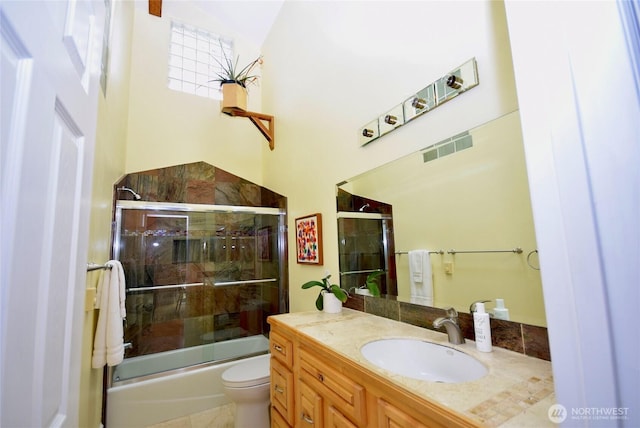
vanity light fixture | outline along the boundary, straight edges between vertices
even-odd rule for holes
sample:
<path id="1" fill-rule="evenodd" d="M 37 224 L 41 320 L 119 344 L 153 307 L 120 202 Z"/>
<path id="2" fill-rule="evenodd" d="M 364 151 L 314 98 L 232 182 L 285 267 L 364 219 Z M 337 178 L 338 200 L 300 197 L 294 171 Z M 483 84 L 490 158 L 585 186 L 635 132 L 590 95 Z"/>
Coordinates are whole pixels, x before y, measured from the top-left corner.
<path id="1" fill-rule="evenodd" d="M 397 123 L 397 117 L 389 114 L 387 115 L 386 115 L 384 120 L 387 124 L 394 125 Z"/>
<path id="2" fill-rule="evenodd" d="M 446 81 L 447 86 L 457 90 L 461 88 L 463 84 L 463 79 L 455 75 L 449 75 Z"/>
<path id="3" fill-rule="evenodd" d="M 360 145 L 364 146 L 386 134 L 449 101 L 479 84 L 476 58 L 472 58 L 465 63 L 443 75 L 438 79 L 407 98 L 399 105 L 378 116 L 377 127 L 374 120 L 359 129 L 359 137 Z"/>
<path id="4" fill-rule="evenodd" d="M 403 105 L 399 104 L 381 115 L 378 119 L 378 127 L 380 136 L 392 131 L 396 128 L 402 126 L 404 123 L 404 118 Z"/>
<path id="5" fill-rule="evenodd" d="M 379 137 L 380 134 L 379 129 L 379 124 L 378 119 L 376 119 L 363 126 L 359 131 L 358 135 L 359 135 L 360 144 L 364 145 L 373 140 Z"/>
<path id="6" fill-rule="evenodd" d="M 411 104 L 413 108 L 420 110 L 424 109 L 426 106 L 426 100 L 416 97 L 415 97 L 412 102 Z"/>

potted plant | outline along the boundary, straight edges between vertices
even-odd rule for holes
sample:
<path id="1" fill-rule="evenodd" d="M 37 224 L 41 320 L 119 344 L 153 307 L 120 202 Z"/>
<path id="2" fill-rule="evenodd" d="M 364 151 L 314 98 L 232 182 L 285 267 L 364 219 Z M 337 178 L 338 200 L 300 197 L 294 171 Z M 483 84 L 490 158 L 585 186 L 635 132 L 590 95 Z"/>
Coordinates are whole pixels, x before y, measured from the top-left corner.
<path id="1" fill-rule="evenodd" d="M 315 303 L 318 310 L 330 313 L 339 313 L 342 308 L 342 303 L 346 302 L 348 295 L 345 290 L 341 289 L 337 284 L 330 284 L 329 279 L 331 275 L 328 275 L 320 281 L 315 280 L 309 281 L 302 285 L 302 289 L 308 289 L 317 286 L 322 287 Z"/>
<path id="2" fill-rule="evenodd" d="M 367 292 L 361 293 L 357 294 L 371 295 L 369 296 L 379 297 L 381 294 L 379 284 L 378 286 L 379 277 L 385 274 L 386 271 L 380 270 L 369 273 L 367 277 L 364 285 L 359 288 L 359 290 L 363 290 Z"/>
<path id="3" fill-rule="evenodd" d="M 247 94 L 246 89 L 248 84 L 256 82 L 259 76 L 251 73 L 255 66 L 262 63 L 262 56 L 260 56 L 241 69 L 238 68 L 239 55 L 234 62 L 231 58 L 227 56 L 225 51 L 221 45 L 224 61 L 219 61 L 215 58 L 222 70 L 216 73 L 218 77 L 209 81 L 216 81 L 220 82 L 223 94 L 222 109 L 229 108 L 237 108 L 246 111 L 247 105 Z"/>

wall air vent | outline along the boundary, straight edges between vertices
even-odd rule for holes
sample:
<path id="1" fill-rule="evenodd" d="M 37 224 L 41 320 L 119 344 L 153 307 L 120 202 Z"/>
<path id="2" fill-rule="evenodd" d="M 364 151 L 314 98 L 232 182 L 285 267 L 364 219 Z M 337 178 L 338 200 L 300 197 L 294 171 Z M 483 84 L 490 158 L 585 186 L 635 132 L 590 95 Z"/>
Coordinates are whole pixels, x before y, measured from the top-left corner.
<path id="1" fill-rule="evenodd" d="M 446 139 L 424 149 L 423 150 L 423 160 L 425 163 L 472 147 L 473 145 L 472 137 L 468 132 L 464 132 L 453 137 Z"/>

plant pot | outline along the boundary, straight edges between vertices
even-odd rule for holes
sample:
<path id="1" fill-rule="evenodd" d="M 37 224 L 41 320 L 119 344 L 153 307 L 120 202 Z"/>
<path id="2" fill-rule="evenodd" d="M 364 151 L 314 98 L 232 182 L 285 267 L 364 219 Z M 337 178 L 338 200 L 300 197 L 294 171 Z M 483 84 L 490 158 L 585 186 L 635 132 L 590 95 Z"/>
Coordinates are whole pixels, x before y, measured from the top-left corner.
<path id="1" fill-rule="evenodd" d="M 323 311 L 326 313 L 340 313 L 342 310 L 342 303 L 333 293 L 323 292 Z"/>
<path id="2" fill-rule="evenodd" d="M 239 109 L 246 112 L 247 106 L 247 92 L 246 88 L 236 83 L 222 83 L 222 94 L 223 98 L 221 104 L 221 109 L 230 108 Z"/>

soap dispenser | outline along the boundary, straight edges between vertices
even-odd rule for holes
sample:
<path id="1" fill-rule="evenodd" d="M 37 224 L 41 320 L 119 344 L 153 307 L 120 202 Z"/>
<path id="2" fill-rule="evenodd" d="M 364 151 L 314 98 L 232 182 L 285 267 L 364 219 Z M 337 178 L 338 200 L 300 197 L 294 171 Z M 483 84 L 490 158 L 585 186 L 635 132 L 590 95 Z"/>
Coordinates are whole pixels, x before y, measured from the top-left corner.
<path id="1" fill-rule="evenodd" d="M 475 311 L 473 315 L 476 347 L 478 351 L 485 352 L 492 352 L 492 346 L 490 322 L 489 314 L 485 310 L 484 302 L 477 302 L 475 305 Z"/>
<path id="2" fill-rule="evenodd" d="M 496 304 L 496 305 L 493 311 L 494 317 L 496 319 L 509 320 L 509 311 L 504 305 L 504 300 L 499 298 L 495 300 Z"/>

